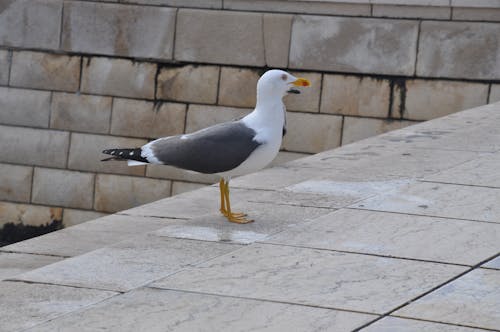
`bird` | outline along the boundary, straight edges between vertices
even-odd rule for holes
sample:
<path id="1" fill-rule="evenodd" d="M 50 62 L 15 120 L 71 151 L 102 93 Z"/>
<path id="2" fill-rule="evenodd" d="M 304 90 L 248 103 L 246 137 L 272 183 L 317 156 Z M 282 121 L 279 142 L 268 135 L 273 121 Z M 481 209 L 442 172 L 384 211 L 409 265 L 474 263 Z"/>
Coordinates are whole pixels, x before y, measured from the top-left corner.
<path id="1" fill-rule="evenodd" d="M 220 178 L 219 184 L 220 198 L 220 212 L 230 222 L 242 224 L 253 222 L 245 213 L 233 212 L 230 204 L 229 181 L 234 177 L 255 172 L 267 166 L 277 155 L 281 147 L 282 139 L 286 132 L 286 109 L 282 99 L 289 93 L 299 94 L 301 92 L 294 87 L 308 87 L 312 84 L 306 78 L 296 77 L 285 71 L 276 69 L 272 69 L 265 72 L 259 79 L 257 83 L 257 92 L 256 105 L 253 111 L 240 119 L 214 125 L 191 133 L 159 138 L 140 147 L 132 148 L 119 148 L 106 149 L 101 152 L 112 156 L 101 161 L 116 160 L 127 161 L 129 166 L 148 164 L 170 165 L 185 170 L 208 174 L 217 174 Z"/>

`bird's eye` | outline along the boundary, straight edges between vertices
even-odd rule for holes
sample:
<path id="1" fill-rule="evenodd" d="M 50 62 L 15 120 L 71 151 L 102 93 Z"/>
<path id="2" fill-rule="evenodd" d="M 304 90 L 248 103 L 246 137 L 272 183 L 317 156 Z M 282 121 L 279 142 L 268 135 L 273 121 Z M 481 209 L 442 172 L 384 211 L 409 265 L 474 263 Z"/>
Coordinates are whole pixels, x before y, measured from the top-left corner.
<path id="1" fill-rule="evenodd" d="M 285 80 L 286 82 L 287 76 L 286 74 L 282 74 L 281 77 L 281 78 L 284 82 Z"/>

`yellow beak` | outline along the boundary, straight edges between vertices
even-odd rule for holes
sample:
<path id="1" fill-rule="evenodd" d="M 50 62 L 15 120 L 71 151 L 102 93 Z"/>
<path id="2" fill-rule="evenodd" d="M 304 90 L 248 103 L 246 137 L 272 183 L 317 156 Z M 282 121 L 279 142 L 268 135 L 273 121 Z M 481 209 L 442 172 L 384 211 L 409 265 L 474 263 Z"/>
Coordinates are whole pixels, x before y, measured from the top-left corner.
<path id="1" fill-rule="evenodd" d="M 298 79 L 291 83 L 295 86 L 299 86 L 308 87 L 311 85 L 310 81 L 304 78 L 296 78 Z"/>

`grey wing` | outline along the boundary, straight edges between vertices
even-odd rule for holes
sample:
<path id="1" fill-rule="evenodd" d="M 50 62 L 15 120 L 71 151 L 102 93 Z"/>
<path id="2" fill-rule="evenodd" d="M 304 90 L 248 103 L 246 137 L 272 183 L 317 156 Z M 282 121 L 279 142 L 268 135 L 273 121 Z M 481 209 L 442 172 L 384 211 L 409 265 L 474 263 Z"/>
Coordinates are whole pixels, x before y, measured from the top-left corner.
<path id="1" fill-rule="evenodd" d="M 162 163 L 184 169 L 210 174 L 228 171 L 235 168 L 245 161 L 252 152 L 261 144 L 254 140 L 256 133 L 254 130 L 246 126 L 240 121 L 234 121 L 213 126 L 188 135 L 182 135 L 161 139 L 151 142 L 150 146 L 154 156 Z"/>

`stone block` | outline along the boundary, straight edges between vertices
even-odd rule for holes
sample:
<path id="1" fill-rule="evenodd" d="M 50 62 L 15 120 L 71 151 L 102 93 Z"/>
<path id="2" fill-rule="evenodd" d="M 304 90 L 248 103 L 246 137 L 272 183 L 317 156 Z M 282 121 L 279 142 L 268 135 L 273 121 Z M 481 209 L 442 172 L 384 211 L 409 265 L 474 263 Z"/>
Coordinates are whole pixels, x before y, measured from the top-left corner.
<path id="1" fill-rule="evenodd" d="M 111 113 L 112 97 L 105 97 L 79 94 L 59 93 L 53 93 L 52 102 L 52 111 L 50 121 L 50 127 L 58 129 L 96 133 L 108 133 Z"/>
<path id="2" fill-rule="evenodd" d="M 128 3 L 132 3 L 150 5 L 161 5 L 175 7 L 202 8 L 222 9 L 222 0 L 122 0 L 119 2 Z"/>
<path id="3" fill-rule="evenodd" d="M 264 43 L 265 53 L 265 59 L 267 67 L 274 68 L 286 68 L 288 65 L 288 54 L 290 43 L 291 27 L 293 16 L 291 15 L 285 15 L 266 13 L 263 17 Z"/>
<path id="4" fill-rule="evenodd" d="M 187 113 L 185 133 L 190 133 L 215 124 L 238 119 L 248 114 L 252 111 L 251 109 L 235 108 L 215 106 L 197 105 L 189 105 Z"/>
<path id="5" fill-rule="evenodd" d="M 22 51 L 13 52 L 10 79 L 10 86 L 67 91 L 77 91 L 79 86 L 80 74 L 80 64 L 81 58 L 78 56 L 72 56 L 52 54 L 37 52 Z"/>
<path id="6" fill-rule="evenodd" d="M 88 209 L 92 209 L 92 204 L 94 185 L 94 174 L 71 171 L 66 170 L 48 169 L 36 167 L 34 171 L 33 179 L 32 202 L 38 204 Z"/>
<path id="7" fill-rule="evenodd" d="M 51 93 L 47 91 L 28 90 L 4 87 L 0 87 L 0 122 L 4 124 L 28 126 L 33 127 L 48 127 L 50 112 L 50 99 Z"/>
<path id="8" fill-rule="evenodd" d="M 309 156 L 309 154 L 290 152 L 284 151 L 280 151 L 274 160 L 270 163 L 269 167 L 278 166 L 297 159 Z"/>
<path id="9" fill-rule="evenodd" d="M 472 22 L 458 22 L 426 21 L 422 22 L 419 43 L 417 70 L 417 76 L 460 78 L 473 79 L 498 79 L 500 75 L 500 61 L 497 60 L 500 55 L 500 45 L 497 41 L 500 34 L 500 24 Z"/>
<path id="10" fill-rule="evenodd" d="M 6 164 L 0 164 L 0 200 L 23 202 L 29 202 L 30 198 L 33 169 L 32 167 L 23 166 Z"/>
<path id="11" fill-rule="evenodd" d="M 128 56 L 136 58 L 149 58 L 172 59 L 175 25 L 175 9 L 171 8 L 127 5 L 83 2 L 65 2 L 62 38 L 62 48 L 67 51 L 74 52 L 90 52 L 98 54 Z"/>
<path id="12" fill-rule="evenodd" d="M 388 80 L 366 77 L 335 75 L 324 75 L 321 105 L 321 113 L 327 113 L 371 117 L 388 117 L 390 99 L 390 85 Z"/>
<path id="13" fill-rule="evenodd" d="M 491 88 L 490 92 L 489 99 L 488 103 L 491 103 L 500 102 L 500 84 L 491 84 Z"/>
<path id="14" fill-rule="evenodd" d="M 315 114 L 297 113 L 287 113 L 287 133 L 284 138 L 282 146 L 285 150 L 308 153 L 315 153 L 340 146 L 342 120 L 341 116 Z"/>
<path id="15" fill-rule="evenodd" d="M 77 170 L 108 173 L 128 174 L 139 175 L 144 175 L 144 166 L 128 167 L 126 162 L 118 161 L 113 161 L 101 162 L 100 160 L 110 156 L 101 153 L 102 150 L 110 148 L 131 148 L 143 146 L 148 141 L 141 139 L 136 139 L 110 136 L 72 133 L 71 147 L 69 152 L 68 163 L 68 169 Z"/>
<path id="16" fill-rule="evenodd" d="M 154 91 L 156 68 L 155 64 L 122 59 L 115 59 L 96 57 L 82 59 L 83 63 L 81 89 L 82 92 L 105 95 L 121 96 L 126 97 L 152 99 L 154 98 Z"/>
<path id="17" fill-rule="evenodd" d="M 392 20 L 314 16 L 304 16 L 300 15 L 295 17 L 292 27 L 292 31 L 289 67 L 296 69 L 304 69 L 326 71 L 352 72 L 395 75 L 413 75 L 415 62 L 418 28 L 418 21 Z"/>
<path id="18" fill-rule="evenodd" d="M 0 13 L 0 44 L 6 46 L 30 48 L 58 49 L 59 45 L 59 41 L 61 20 L 61 13 L 63 5 L 63 1 L 59 0 L 42 0 L 38 1 L 26 0 L 17 0 L 15 1 L 3 1 Z"/>
<path id="19" fill-rule="evenodd" d="M 218 182 L 220 178 L 219 176 L 211 174 L 205 174 L 192 172 L 184 170 L 170 166 L 162 165 L 148 165 L 146 171 L 146 176 L 148 177 L 166 179 L 185 181 L 201 183 L 206 184 L 212 184 Z"/>
<path id="20" fill-rule="evenodd" d="M 0 252 L 0 280 L 11 278 L 21 273 L 25 272 L 47 265 L 54 263 L 63 259 L 62 257 L 47 256 L 41 255 L 36 255 L 20 253 Z"/>
<path id="21" fill-rule="evenodd" d="M 265 62 L 262 20 L 262 14 L 245 12 L 218 11 L 179 9 L 177 17 L 175 59 L 181 61 L 254 66 L 264 66 Z"/>
<path id="22" fill-rule="evenodd" d="M 416 5 L 408 5 L 404 4 L 398 5 L 393 5 L 373 4 L 373 16 L 378 17 L 403 18 L 431 19 L 449 20 L 451 14 L 451 7 L 445 6 L 441 7 L 424 5 L 420 4 Z"/>
<path id="23" fill-rule="evenodd" d="M 311 82 L 311 86 L 307 88 L 300 88 L 300 95 L 288 94 L 285 99 L 285 103 L 287 110 L 295 111 L 314 112 L 319 112 L 320 96 L 321 89 L 322 83 L 322 78 L 320 73 L 291 72 L 291 74 L 297 77 L 302 77 L 307 79 Z"/>
<path id="24" fill-rule="evenodd" d="M 161 137 L 182 134 L 184 130 L 184 126 L 186 110 L 186 105 L 178 103 L 160 103 L 156 105 L 152 102 L 137 100 L 115 98 L 113 104 L 113 109 L 111 127 L 111 134 L 117 135 L 156 138 Z"/>
<path id="25" fill-rule="evenodd" d="M 67 158 L 67 153 L 69 142 L 69 133 L 67 132 L 27 128 L 22 127 L 0 126 L 0 149 L 2 153 L 0 156 L 0 161 L 23 164 L 56 167 L 60 168 L 65 167 Z"/>
<path id="26" fill-rule="evenodd" d="M 442 81 L 407 80 L 404 93 L 402 94 L 401 87 L 395 86 L 394 96 L 396 101 L 393 104 L 393 108 L 392 112 L 393 116 L 414 120 L 428 120 L 477 106 L 487 104 L 488 84 L 462 82 Z M 403 115 L 399 113 L 401 100 L 401 96 L 405 96 L 405 102 Z"/>
<path id="27" fill-rule="evenodd" d="M 332 1 L 293 1 L 271 0 L 261 0 L 257 1 L 253 0 L 224 0 L 224 9 L 258 11 L 264 12 L 268 11 L 273 12 L 277 12 L 311 14 L 332 15 L 355 16 L 371 16 L 371 5 L 366 1 L 351 1 L 345 0 L 340 3 Z"/>
<path id="28" fill-rule="evenodd" d="M 451 0 L 451 6 L 456 7 L 462 7 L 483 8 L 495 8 L 499 7 L 499 5 L 498 0 L 478 0 L 473 2 L 466 0 Z"/>
<path id="29" fill-rule="evenodd" d="M 416 320 L 412 319 L 406 319 L 388 316 L 379 320 L 363 329 L 364 332 L 380 332 L 395 331 L 418 332 L 423 331 L 432 332 L 478 332 L 478 330 L 472 328 L 446 324 Z"/>
<path id="30" fill-rule="evenodd" d="M 170 196 L 171 190 L 171 181 L 134 177 L 112 175 L 98 174 L 96 179 L 95 198 L 95 204 L 94 206 L 97 211 L 108 212 L 116 212 L 144 204 Z"/>
<path id="31" fill-rule="evenodd" d="M 206 184 L 194 183 L 187 182 L 173 181 L 172 184 L 172 196 L 183 193 L 199 189 L 206 186 Z"/>
<path id="32" fill-rule="evenodd" d="M 393 130 L 402 128 L 414 124 L 414 122 L 408 121 L 375 119 L 351 117 L 345 117 L 342 133 L 342 145 L 348 144 L 360 140 L 387 132 Z"/>
<path id="33" fill-rule="evenodd" d="M 262 73 L 261 71 L 251 69 L 228 67 L 222 67 L 220 79 L 218 105 L 254 108 L 256 104 L 256 90 L 257 82 Z"/>
<path id="34" fill-rule="evenodd" d="M 62 221 L 62 208 L 50 207 L 33 205 L 2 202 L 0 202 L 0 225 L 7 223 L 12 223 L 16 224 L 21 223 L 25 225 L 40 226 L 50 224 L 54 221 Z M 7 247 L 1 247 L 7 249 Z"/>
<path id="35" fill-rule="evenodd" d="M 478 21 L 500 21 L 500 8 L 474 8 L 466 7 L 468 8 L 460 7 L 452 7 L 452 19 L 455 20 Z"/>
<path id="36" fill-rule="evenodd" d="M 63 223 L 65 227 L 73 226 L 81 223 L 100 218 L 106 216 L 107 214 L 91 211 L 73 209 L 65 208 L 63 212 Z"/>
<path id="37" fill-rule="evenodd" d="M 219 67 L 215 66 L 199 66 L 188 65 L 180 67 L 165 67 L 161 68 L 157 80 L 157 98 L 169 100 L 191 102 L 195 102 L 209 104 L 215 104 L 217 97 L 217 89 L 219 78 Z"/>
<path id="38" fill-rule="evenodd" d="M 6 50 L 0 50 L 0 84 L 4 85 L 8 85 L 10 66 L 10 62 L 11 56 L 10 51 Z"/>

